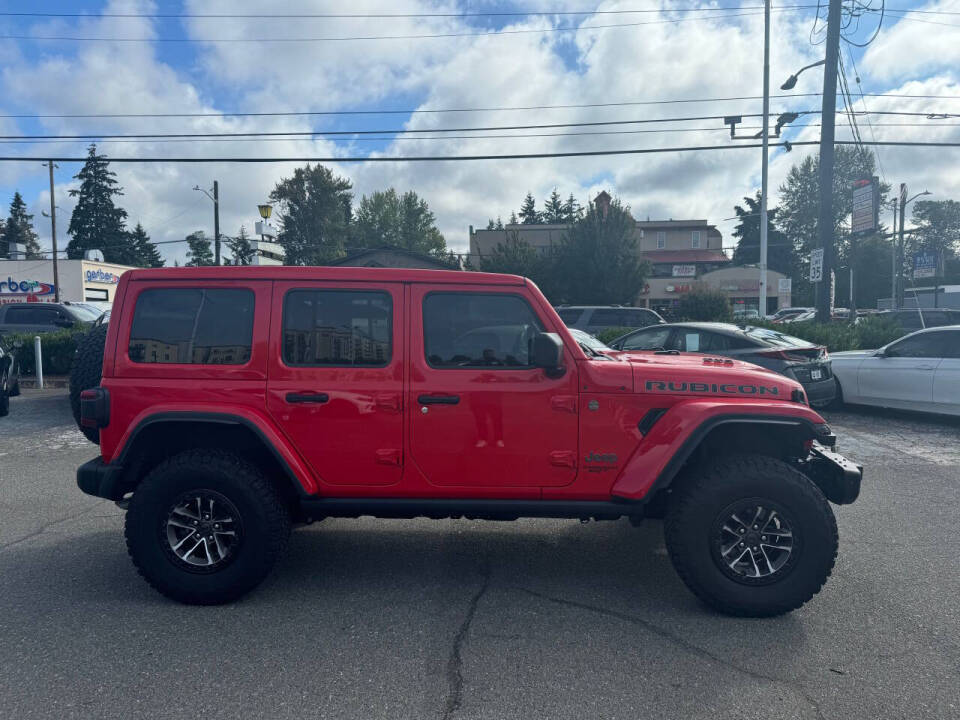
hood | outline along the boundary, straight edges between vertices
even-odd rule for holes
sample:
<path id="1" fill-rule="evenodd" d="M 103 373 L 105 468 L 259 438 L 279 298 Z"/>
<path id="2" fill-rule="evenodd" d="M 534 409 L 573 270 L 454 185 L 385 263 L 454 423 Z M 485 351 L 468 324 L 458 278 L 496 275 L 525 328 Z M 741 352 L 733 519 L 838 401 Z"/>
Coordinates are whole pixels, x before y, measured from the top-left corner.
<path id="1" fill-rule="evenodd" d="M 704 397 L 744 397 L 792 401 L 795 390 L 803 391 L 800 383 L 776 372 L 748 363 L 723 357 L 689 353 L 677 355 L 646 353 L 626 353 L 620 357 L 632 366 L 635 392 Z"/>

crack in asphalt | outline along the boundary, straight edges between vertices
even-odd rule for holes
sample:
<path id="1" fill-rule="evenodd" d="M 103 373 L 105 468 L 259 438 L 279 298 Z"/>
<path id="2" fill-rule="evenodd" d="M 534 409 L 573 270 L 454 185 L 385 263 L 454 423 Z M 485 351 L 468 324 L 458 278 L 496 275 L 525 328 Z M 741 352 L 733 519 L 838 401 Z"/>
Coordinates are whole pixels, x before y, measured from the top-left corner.
<path id="1" fill-rule="evenodd" d="M 488 590 L 492 571 L 489 566 L 484 569 L 482 585 L 473 596 L 469 604 L 466 615 L 455 637 L 447 665 L 448 695 L 444 705 L 443 720 L 449 720 L 459 709 L 462 703 L 463 680 L 462 669 L 462 649 L 477 611 L 478 604 Z"/>
<path id="2" fill-rule="evenodd" d="M 636 625 L 672 643 L 690 653 L 726 669 L 731 669 L 755 679 L 770 682 L 784 686 L 798 693 L 811 707 L 819 720 L 825 720 L 818 703 L 807 694 L 799 685 L 775 676 L 764 674 L 736 664 L 682 638 L 664 630 L 651 622 L 635 616 L 602 607 L 547 595 L 518 585 L 516 589 L 534 597 L 553 603 L 603 615 Z"/>
<path id="3" fill-rule="evenodd" d="M 79 518 L 102 506 L 104 502 L 95 502 L 90 506 L 79 512 L 44 524 L 37 529 L 19 538 L 0 545 L 0 553 L 12 547 L 30 540 L 43 534 L 53 527 L 62 523 Z"/>

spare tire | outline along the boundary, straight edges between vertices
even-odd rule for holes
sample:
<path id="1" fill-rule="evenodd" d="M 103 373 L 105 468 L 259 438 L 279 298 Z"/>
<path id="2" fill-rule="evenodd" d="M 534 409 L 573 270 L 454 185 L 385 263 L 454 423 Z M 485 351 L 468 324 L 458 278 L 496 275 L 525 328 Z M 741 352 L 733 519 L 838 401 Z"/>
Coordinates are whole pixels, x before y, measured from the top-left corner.
<path id="1" fill-rule="evenodd" d="M 82 426 L 80 422 L 80 395 L 82 391 L 98 386 L 101 380 L 105 342 L 108 328 L 108 324 L 102 324 L 92 328 L 89 332 L 82 336 L 78 342 L 70 373 L 69 392 L 72 412 L 79 429 L 92 443 L 99 444 L 99 429 Z"/>

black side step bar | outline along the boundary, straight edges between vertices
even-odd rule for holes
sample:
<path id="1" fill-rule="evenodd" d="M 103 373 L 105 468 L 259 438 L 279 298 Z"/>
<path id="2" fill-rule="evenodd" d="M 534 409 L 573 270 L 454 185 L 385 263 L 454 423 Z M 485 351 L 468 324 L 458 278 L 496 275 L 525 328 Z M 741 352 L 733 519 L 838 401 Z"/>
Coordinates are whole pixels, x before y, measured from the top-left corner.
<path id="1" fill-rule="evenodd" d="M 409 519 L 423 517 L 436 519 L 451 518 L 510 520 L 522 517 L 600 519 L 614 519 L 624 516 L 642 516 L 644 503 L 625 501 L 617 502 L 593 501 L 454 499 L 384 498 L 304 498 L 299 501 L 303 513 L 313 518 L 326 517 L 358 517 L 366 515 L 384 518 L 400 518 Z"/>

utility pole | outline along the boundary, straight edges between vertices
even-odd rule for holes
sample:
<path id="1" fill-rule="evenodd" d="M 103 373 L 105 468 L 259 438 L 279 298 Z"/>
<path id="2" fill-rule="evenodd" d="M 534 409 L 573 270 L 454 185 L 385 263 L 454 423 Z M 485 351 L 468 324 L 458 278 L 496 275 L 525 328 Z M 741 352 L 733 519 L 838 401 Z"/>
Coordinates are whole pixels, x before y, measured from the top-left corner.
<path id="1" fill-rule="evenodd" d="M 897 227 L 897 214 L 898 204 L 895 198 L 892 203 L 893 211 L 893 223 L 891 233 L 891 310 L 897 310 Z"/>
<path id="2" fill-rule="evenodd" d="M 816 319 L 820 322 L 828 322 L 831 317 L 831 305 L 834 256 L 833 183 L 837 74 L 841 21 L 841 0 L 829 0 L 821 121 L 821 132 L 819 158 L 820 188 L 819 218 L 818 225 L 820 246 L 823 250 L 823 280 L 817 286 L 817 308 Z"/>
<path id="3" fill-rule="evenodd" d="M 49 169 L 50 214 L 51 224 L 52 256 L 52 261 L 54 292 L 54 302 L 60 303 L 60 290 L 58 266 L 58 253 L 56 233 L 56 215 L 54 189 L 54 162 L 51 160 L 46 163 Z"/>
<path id="4" fill-rule="evenodd" d="M 768 128 L 769 112 L 770 39 L 770 0 L 764 0 L 764 48 L 762 134 L 762 170 L 760 224 L 760 254 L 759 265 L 760 273 L 758 313 L 761 320 L 767 316 L 767 298 L 768 292 L 767 285 L 768 275 L 767 271 L 768 253 L 768 166 L 769 144 Z"/>
<path id="5" fill-rule="evenodd" d="M 905 183 L 901 183 L 900 190 L 900 220 L 899 237 L 897 245 L 897 286 L 898 290 L 896 307 L 899 309 L 903 304 L 903 276 L 905 221 L 905 214 L 907 199 L 907 187 Z"/>
<path id="6" fill-rule="evenodd" d="M 215 251 L 215 265 L 219 266 L 221 263 L 221 247 L 219 225 L 219 202 L 218 181 L 214 179 L 213 186 L 214 218 L 214 231 L 215 237 L 214 241 Z"/>

